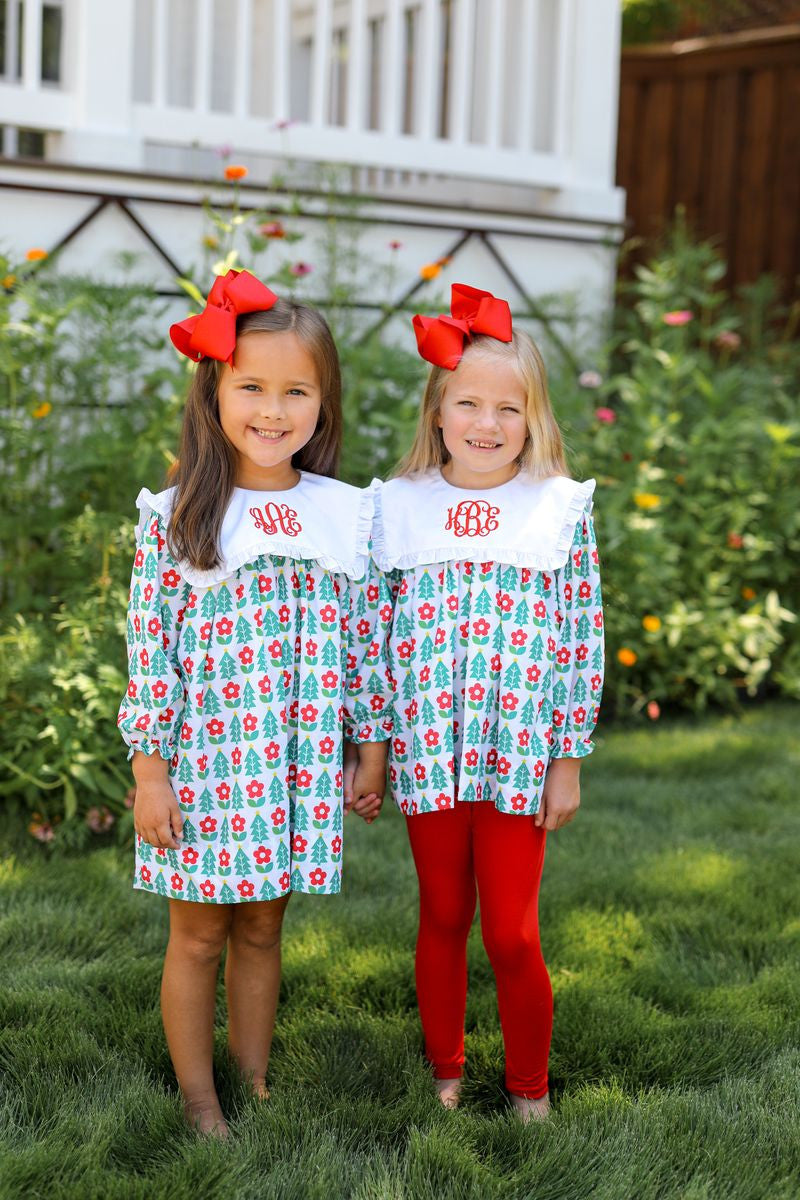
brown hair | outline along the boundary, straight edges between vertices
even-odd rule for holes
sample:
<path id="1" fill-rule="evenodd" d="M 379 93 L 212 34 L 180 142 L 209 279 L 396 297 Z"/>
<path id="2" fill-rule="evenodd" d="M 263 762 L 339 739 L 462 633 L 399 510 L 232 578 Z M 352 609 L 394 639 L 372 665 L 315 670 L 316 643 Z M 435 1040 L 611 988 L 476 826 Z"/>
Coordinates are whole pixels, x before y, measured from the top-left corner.
<path id="1" fill-rule="evenodd" d="M 551 408 L 544 363 L 536 346 L 527 333 L 515 330 L 508 344 L 487 336 L 476 336 L 466 349 L 462 361 L 472 356 L 493 357 L 511 362 L 518 374 L 526 395 L 526 415 L 528 434 L 519 462 L 521 467 L 536 478 L 567 474 L 562 438 Z M 419 473 L 440 467 L 449 461 L 450 456 L 437 423 L 446 386 L 453 376 L 453 371 L 433 365 L 428 378 L 420 410 L 417 428 L 412 446 L 396 468 L 395 476 Z"/>
<path id="2" fill-rule="evenodd" d="M 205 357 L 198 365 L 188 393 L 182 428 L 178 463 L 168 480 L 177 487 L 167 534 L 171 554 L 201 570 L 210 570 L 219 563 L 219 531 L 235 485 L 236 453 L 223 431 L 219 420 L 218 385 L 223 363 Z M 312 357 L 320 380 L 321 404 L 316 428 L 309 442 L 291 457 L 294 468 L 332 477 L 336 475 L 342 435 L 341 378 L 338 354 L 328 324 L 319 312 L 304 305 L 280 298 L 271 309 L 243 315 L 237 319 L 237 339 L 254 332 L 295 332 Z"/>

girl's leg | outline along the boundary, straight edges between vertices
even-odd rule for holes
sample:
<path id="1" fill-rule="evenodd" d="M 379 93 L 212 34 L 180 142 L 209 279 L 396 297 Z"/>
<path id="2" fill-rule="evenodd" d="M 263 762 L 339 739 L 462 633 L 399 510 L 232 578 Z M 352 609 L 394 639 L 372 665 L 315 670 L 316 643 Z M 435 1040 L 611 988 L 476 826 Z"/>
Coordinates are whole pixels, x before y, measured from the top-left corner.
<path id="1" fill-rule="evenodd" d="M 202 1132 L 225 1136 L 228 1131 L 220 1107 L 213 1076 L 213 1030 L 217 973 L 232 916 L 231 905 L 212 905 L 180 900 L 170 900 L 170 936 L 164 964 L 161 992 L 162 1017 L 170 1055 L 183 1097 L 187 1117 Z"/>
<path id="2" fill-rule="evenodd" d="M 475 910 L 476 896 L 472 859 L 472 833 L 467 804 L 457 803 L 454 809 L 422 814 L 407 818 L 410 843 L 419 880 L 420 901 L 416 964 L 417 995 L 425 1041 L 425 1052 L 438 1081 L 460 1080 L 464 1060 L 464 1024 L 467 985 L 466 942 Z M 442 1101 L 451 1104 L 457 1102 L 458 1086 L 439 1085 Z"/>
<path id="3" fill-rule="evenodd" d="M 227 994 L 230 1051 L 243 1075 L 259 1098 L 267 1098 L 266 1076 L 273 1034 L 281 977 L 281 928 L 284 914 L 289 898 L 289 894 L 276 900 L 236 905 L 229 934 L 225 974 Z"/>
<path id="4" fill-rule="evenodd" d="M 526 1115 L 542 1115 L 547 1108 L 547 1065 L 552 1028 L 552 988 L 540 948 L 538 917 L 538 894 L 544 858 L 546 833 L 535 826 L 533 817 L 499 813 L 492 803 L 477 803 L 475 807 L 474 850 L 483 940 L 497 980 L 498 1005 L 506 1053 L 506 1085 L 513 1098 L 520 1097 Z"/>

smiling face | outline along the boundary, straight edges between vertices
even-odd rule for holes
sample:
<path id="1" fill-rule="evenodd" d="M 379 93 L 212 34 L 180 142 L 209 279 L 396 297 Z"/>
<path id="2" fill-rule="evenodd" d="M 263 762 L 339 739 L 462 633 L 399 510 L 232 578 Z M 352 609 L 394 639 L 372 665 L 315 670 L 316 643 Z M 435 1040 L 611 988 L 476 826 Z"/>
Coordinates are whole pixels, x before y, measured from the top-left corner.
<path id="1" fill-rule="evenodd" d="M 526 390 L 512 360 L 489 354 L 466 354 L 445 384 L 438 416 L 438 424 L 450 459 L 442 469 L 443 477 L 454 486 L 468 488 L 492 488 L 506 482 L 516 474 L 528 434 Z"/>
<path id="2" fill-rule="evenodd" d="M 300 477 L 291 462 L 292 456 L 311 440 L 316 428 L 321 404 L 321 384 L 314 358 L 295 332 L 288 330 L 271 332 L 250 332 L 238 338 L 233 360 L 234 370 L 227 363 L 222 366 L 218 384 L 218 406 L 220 426 L 237 454 L 236 485 L 255 490 L 284 490 L 293 486 Z"/>

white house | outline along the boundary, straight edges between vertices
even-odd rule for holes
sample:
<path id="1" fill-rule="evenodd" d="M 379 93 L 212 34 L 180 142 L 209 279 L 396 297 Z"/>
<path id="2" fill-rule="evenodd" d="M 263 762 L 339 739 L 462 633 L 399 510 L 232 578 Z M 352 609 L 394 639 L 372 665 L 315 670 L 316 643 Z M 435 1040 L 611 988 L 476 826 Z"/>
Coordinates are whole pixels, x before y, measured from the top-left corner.
<path id="1" fill-rule="evenodd" d="M 457 279 L 494 290 L 524 312 L 544 294 L 571 293 L 593 325 L 607 307 L 624 214 L 624 195 L 614 185 L 619 50 L 620 0 L 5 0 L 0 38 L 0 248 L 14 257 L 34 246 L 59 251 L 58 268 L 111 275 L 121 248 L 138 253 L 136 272 L 170 293 L 177 273 L 199 259 L 205 197 L 219 198 L 224 156 L 249 168 L 241 202 L 283 213 L 289 201 L 278 175 L 296 198 L 294 224 L 306 233 L 301 256 L 313 264 L 315 242 L 329 202 L 313 165 L 342 164 L 335 188 L 361 196 L 366 265 L 392 261 L 393 299 L 427 300 Z M 437 279 L 427 283 L 418 275 L 422 264 L 448 259 Z M 364 311 L 378 306 L 365 278 Z M 316 296 L 313 274 L 304 283 L 305 294 Z"/>

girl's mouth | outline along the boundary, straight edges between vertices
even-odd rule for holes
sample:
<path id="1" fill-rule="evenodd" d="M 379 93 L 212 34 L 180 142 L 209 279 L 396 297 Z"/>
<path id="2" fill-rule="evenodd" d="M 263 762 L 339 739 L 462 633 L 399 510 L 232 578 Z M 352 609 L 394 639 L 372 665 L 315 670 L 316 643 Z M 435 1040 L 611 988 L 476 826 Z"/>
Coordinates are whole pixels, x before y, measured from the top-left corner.
<path id="1" fill-rule="evenodd" d="M 255 427 L 250 427 L 253 432 L 263 441 L 272 441 L 272 442 L 280 440 L 287 435 L 288 431 L 261 430 Z"/>
<path id="2" fill-rule="evenodd" d="M 474 439 L 466 439 L 468 445 L 472 448 L 480 450 L 494 450 L 500 447 L 500 443 Z"/>

